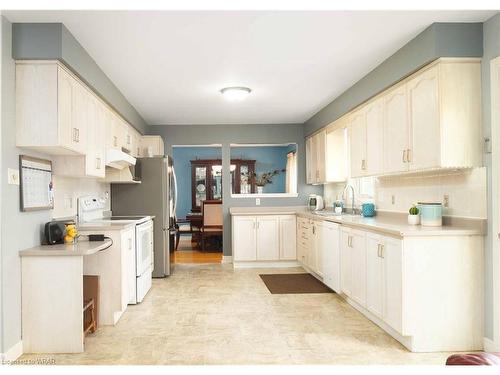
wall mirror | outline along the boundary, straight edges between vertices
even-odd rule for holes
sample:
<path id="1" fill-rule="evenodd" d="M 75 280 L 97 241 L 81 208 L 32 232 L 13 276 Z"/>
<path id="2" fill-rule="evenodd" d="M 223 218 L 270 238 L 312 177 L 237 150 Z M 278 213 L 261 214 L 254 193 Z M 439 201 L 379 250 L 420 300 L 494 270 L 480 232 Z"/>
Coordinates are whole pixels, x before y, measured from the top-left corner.
<path id="1" fill-rule="evenodd" d="M 297 143 L 287 143 L 285 144 L 231 144 L 231 164 L 230 168 L 231 172 L 231 197 L 274 197 L 297 197 Z"/>

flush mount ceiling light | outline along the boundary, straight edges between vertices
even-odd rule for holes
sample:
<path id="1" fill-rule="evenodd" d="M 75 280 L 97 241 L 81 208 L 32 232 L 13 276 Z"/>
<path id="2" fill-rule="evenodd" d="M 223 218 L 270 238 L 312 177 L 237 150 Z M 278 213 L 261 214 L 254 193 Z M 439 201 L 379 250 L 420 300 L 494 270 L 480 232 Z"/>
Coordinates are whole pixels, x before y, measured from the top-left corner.
<path id="1" fill-rule="evenodd" d="M 227 101 L 241 101 L 245 99 L 251 93 L 251 89 L 247 87 L 227 87 L 220 90 L 221 93 Z"/>

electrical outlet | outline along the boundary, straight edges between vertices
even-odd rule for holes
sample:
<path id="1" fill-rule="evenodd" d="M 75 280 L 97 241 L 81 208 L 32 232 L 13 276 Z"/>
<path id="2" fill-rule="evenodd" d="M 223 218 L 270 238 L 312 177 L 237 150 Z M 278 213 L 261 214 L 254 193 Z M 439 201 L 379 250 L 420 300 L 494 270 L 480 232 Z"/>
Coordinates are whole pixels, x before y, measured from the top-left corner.
<path id="1" fill-rule="evenodd" d="M 449 195 L 445 194 L 443 197 L 443 207 L 448 208 L 449 206 Z"/>
<path id="2" fill-rule="evenodd" d="M 8 168 L 8 184 L 15 185 L 19 185 L 20 183 L 19 178 L 20 180 L 19 174 L 19 170 L 17 169 L 12 169 Z"/>
<path id="3" fill-rule="evenodd" d="M 260 199 L 261 198 L 256 198 L 255 202 L 256 206 L 260 206 L 260 202 L 261 204 Z"/>
<path id="4" fill-rule="evenodd" d="M 394 205 L 396 200 L 395 199 L 395 195 L 391 195 L 391 201 L 392 205 Z"/>

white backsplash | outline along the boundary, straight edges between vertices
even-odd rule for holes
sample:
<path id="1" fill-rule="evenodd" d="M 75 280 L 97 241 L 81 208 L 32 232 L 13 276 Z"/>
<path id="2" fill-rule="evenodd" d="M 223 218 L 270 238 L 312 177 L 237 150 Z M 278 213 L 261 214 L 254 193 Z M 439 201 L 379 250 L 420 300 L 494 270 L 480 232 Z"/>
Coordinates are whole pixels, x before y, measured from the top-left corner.
<path id="1" fill-rule="evenodd" d="M 437 175 L 397 176 L 375 178 L 375 192 L 374 199 L 377 209 L 396 212 L 406 212 L 411 205 L 420 201 L 433 202 L 443 202 L 444 196 L 448 196 L 449 203 L 448 208 L 443 209 L 444 215 L 485 219 L 487 215 L 487 183 L 486 168 L 476 168 L 457 172 L 441 173 Z M 327 184 L 324 189 L 325 203 L 330 208 L 333 202 L 342 192 L 344 184 Z M 358 179 L 351 180 L 357 192 L 356 197 L 356 205 L 362 203 L 363 197 L 359 193 Z M 350 205 L 350 199 L 346 204 Z M 394 196 L 394 204 L 392 199 Z"/>
<path id="2" fill-rule="evenodd" d="M 86 195 L 97 194 L 104 197 L 106 193 L 110 194 L 110 184 L 101 182 L 95 179 L 73 178 L 58 176 L 53 176 L 54 190 L 54 203 L 53 218 L 60 218 L 77 215 L 77 198 Z M 106 210 L 110 210 L 110 199 L 108 199 Z"/>

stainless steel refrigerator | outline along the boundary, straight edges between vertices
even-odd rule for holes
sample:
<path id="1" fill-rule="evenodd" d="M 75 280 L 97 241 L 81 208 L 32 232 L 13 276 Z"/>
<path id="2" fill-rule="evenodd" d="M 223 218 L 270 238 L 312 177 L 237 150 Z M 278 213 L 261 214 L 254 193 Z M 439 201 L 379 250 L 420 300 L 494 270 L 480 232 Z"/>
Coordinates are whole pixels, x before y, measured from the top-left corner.
<path id="1" fill-rule="evenodd" d="M 141 183 L 133 184 L 111 184 L 111 208 L 113 215 L 154 215 L 154 264 L 153 277 L 159 278 L 168 276 L 171 272 L 170 259 L 170 253 L 174 250 L 175 236 L 175 209 L 177 201 L 176 180 L 172 157 L 164 157 L 142 158 L 138 160 L 140 165 Z"/>

